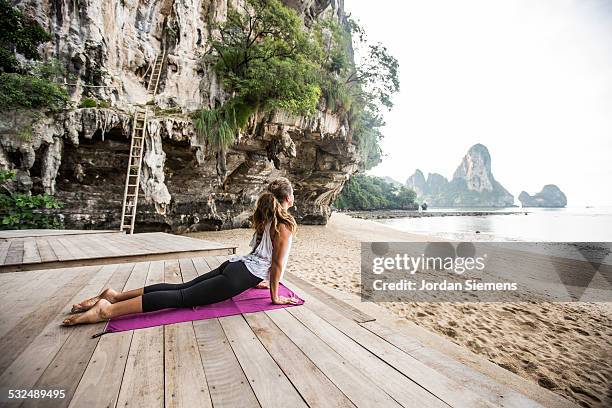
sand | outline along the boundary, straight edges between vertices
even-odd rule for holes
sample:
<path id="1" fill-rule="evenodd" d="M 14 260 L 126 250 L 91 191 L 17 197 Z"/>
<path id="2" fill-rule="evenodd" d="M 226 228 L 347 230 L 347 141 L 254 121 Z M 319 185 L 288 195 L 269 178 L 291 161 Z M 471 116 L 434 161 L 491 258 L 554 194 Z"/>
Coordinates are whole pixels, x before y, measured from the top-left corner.
<path id="1" fill-rule="evenodd" d="M 529 299 L 524 303 L 424 303 L 386 302 L 380 304 L 399 316 L 404 317 L 425 328 L 443 335 L 458 344 L 523 377 L 584 406 L 593 407 L 612 407 L 612 303 L 528 303 Z M 345 214 L 334 212 L 326 226 L 299 225 L 297 233 L 294 237 L 287 268 L 292 273 L 314 283 L 353 293 L 360 293 L 360 241 L 439 241 L 440 239 L 400 231 L 373 221 L 353 218 Z M 188 235 L 239 246 L 236 253 L 245 255 L 250 249 L 248 245 L 252 234 L 251 229 L 236 229 L 223 231 L 193 233 Z"/>

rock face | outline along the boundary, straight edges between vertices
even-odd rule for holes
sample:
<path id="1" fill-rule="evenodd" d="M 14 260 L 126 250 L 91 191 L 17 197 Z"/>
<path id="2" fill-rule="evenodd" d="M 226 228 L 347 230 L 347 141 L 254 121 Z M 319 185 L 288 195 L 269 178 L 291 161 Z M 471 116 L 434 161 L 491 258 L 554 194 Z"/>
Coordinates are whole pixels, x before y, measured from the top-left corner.
<path id="1" fill-rule="evenodd" d="M 383 176 L 382 178 L 384 181 L 397 187 L 400 187 L 404 185 L 400 182 L 388 176 Z"/>
<path id="2" fill-rule="evenodd" d="M 567 199 L 565 194 L 554 184 L 549 184 L 544 186 L 541 191 L 533 196 L 524 191 L 521 192 L 518 198 L 522 205 L 522 207 L 538 207 L 561 208 L 567 206 Z"/>
<path id="3" fill-rule="evenodd" d="M 448 181 L 444 176 L 436 173 L 430 173 L 426 181 L 422 172 L 418 168 L 413 175 L 408 178 L 406 185 L 415 190 L 420 200 L 427 202 L 429 206 L 442 207 L 506 207 L 514 205 L 514 197 L 498 182 L 494 179 L 491 169 L 491 158 L 487 148 L 481 144 L 476 144 L 471 147 L 454 173 L 452 180 Z"/>
<path id="4" fill-rule="evenodd" d="M 0 119 L 0 168 L 17 170 L 19 191 L 54 194 L 65 206 L 62 211 L 67 228 L 118 228 L 127 169 L 134 104 L 144 104 L 147 100 L 145 74 L 159 53 L 166 49 L 167 55 L 159 84 L 155 113 L 148 121 L 136 231 L 159 230 L 178 232 L 247 226 L 257 198 L 267 182 L 278 176 L 288 177 L 294 185 L 296 205 L 290 210 L 300 223 L 325 224 L 330 214 L 330 205 L 350 177 L 363 163 L 348 120 L 321 105 L 315 116 L 308 118 L 290 115 L 283 111 L 252 115 L 246 128 L 227 152 L 227 172 L 224 178 L 217 176 L 215 151 L 196 135 L 189 114 L 203 107 L 213 107 L 229 99 L 212 70 L 199 62 L 211 32 L 208 21 L 224 21 L 229 3 L 236 6 L 243 2 L 231 0 L 172 0 L 107 2 L 99 0 L 26 0 L 13 3 L 47 29 L 55 38 L 42 49 L 45 56 L 59 58 L 77 79 L 68 87 L 73 100 L 77 101 L 86 96 L 109 102 L 111 109 L 89 108 L 73 109 L 51 116 L 33 112 L 15 112 Z M 284 4 L 298 11 L 307 26 L 323 14 L 344 21 L 343 1 L 285 0 Z M 19 138 L 20 130 L 30 126 L 31 138 Z"/>
<path id="5" fill-rule="evenodd" d="M 417 194 L 417 196 L 423 196 L 427 187 L 427 184 L 424 176 L 421 170 L 417 169 L 413 175 L 409 177 L 406 182 L 406 186 L 413 189 Z"/>

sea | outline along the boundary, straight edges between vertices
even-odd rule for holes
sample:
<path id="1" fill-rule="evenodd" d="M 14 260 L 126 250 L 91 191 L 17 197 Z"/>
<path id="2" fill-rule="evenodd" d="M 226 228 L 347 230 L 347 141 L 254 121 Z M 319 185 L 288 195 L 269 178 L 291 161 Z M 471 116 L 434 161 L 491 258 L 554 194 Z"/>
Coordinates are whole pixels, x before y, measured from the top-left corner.
<path id="1" fill-rule="evenodd" d="M 509 214 L 474 216 L 437 216 L 413 218 L 378 219 L 374 220 L 399 230 L 459 241 L 512 241 L 535 242 L 612 242 L 612 206 L 584 206 L 582 207 L 550 208 L 523 208 L 519 207 L 499 208 L 429 208 L 427 212 L 465 211 L 512 212 L 516 214 Z"/>

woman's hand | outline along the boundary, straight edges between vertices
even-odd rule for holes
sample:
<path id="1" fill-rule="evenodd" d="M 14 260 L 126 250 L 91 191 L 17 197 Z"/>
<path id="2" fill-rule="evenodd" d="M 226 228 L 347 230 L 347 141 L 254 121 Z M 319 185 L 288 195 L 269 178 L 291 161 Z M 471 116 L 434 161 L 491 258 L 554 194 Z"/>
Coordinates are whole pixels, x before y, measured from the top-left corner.
<path id="1" fill-rule="evenodd" d="M 269 282 L 266 280 L 264 280 L 262 281 L 256 285 L 256 288 L 263 289 L 268 289 L 269 287 Z"/>
<path id="2" fill-rule="evenodd" d="M 272 298 L 272 303 L 281 305 L 284 304 L 300 304 L 300 302 L 298 298 L 294 297 L 290 297 L 278 296 L 277 298 L 273 299 Z"/>

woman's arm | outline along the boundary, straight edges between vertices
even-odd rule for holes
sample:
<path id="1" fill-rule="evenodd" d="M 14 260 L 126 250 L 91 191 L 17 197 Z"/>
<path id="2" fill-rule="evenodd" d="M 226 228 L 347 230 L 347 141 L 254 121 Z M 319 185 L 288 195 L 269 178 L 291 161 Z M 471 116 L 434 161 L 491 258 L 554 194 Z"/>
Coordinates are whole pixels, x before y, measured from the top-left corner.
<path id="1" fill-rule="evenodd" d="M 273 241 L 273 251 L 271 265 L 269 272 L 270 272 L 270 280 L 269 285 L 271 298 L 273 303 L 278 304 L 297 303 L 294 299 L 278 296 L 278 289 L 282 268 L 282 262 L 285 254 L 288 249 L 288 244 L 291 233 L 290 229 L 285 224 L 281 223 L 279 226 L 279 233 Z"/>

